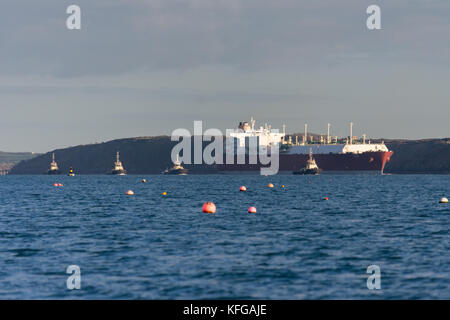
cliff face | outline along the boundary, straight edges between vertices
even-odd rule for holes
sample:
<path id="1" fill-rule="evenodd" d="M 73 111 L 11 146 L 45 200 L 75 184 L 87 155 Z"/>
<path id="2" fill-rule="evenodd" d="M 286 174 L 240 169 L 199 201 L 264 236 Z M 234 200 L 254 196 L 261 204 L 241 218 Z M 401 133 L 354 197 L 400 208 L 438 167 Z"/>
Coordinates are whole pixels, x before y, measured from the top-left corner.
<path id="1" fill-rule="evenodd" d="M 404 140 L 393 140 L 385 142 L 389 149 L 394 151 L 391 161 L 386 165 L 385 172 L 398 173 L 441 173 L 450 174 L 450 138 L 446 138 L 444 139 L 433 139 L 412 141 Z"/>
<path id="2" fill-rule="evenodd" d="M 67 173 L 70 167 L 74 168 L 75 172 L 81 174 L 105 174 L 111 172 L 117 151 L 120 151 L 120 158 L 129 174 L 157 174 L 172 165 L 170 157 L 172 147 L 178 142 L 172 142 L 168 136 L 134 138 L 115 140 L 98 144 L 78 146 L 54 151 L 57 163 L 63 173 Z M 445 139 L 437 139 L 413 141 L 405 140 L 386 140 L 387 147 L 395 152 L 390 162 L 386 165 L 385 172 L 389 173 L 450 173 L 450 138 Z M 43 174 L 47 172 L 51 157 L 51 152 L 20 162 L 11 169 L 10 174 Z M 193 173 L 211 173 L 216 172 L 213 166 L 199 165 L 183 165 Z"/>

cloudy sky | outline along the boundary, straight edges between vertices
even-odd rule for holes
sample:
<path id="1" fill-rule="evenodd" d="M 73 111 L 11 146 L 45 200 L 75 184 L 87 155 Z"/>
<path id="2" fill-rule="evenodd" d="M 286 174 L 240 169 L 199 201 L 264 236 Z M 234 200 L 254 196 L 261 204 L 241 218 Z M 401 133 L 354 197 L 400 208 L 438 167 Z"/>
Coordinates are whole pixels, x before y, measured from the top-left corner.
<path id="1" fill-rule="evenodd" d="M 328 121 L 332 124 L 332 135 L 348 135 L 348 122 L 354 121 L 354 134 L 391 138 L 450 137 L 450 0 L 320 0 L 72 0 L 2 0 L 0 14 L 0 150 L 45 152 L 56 148 L 105 141 L 116 138 L 168 134 L 175 128 L 192 128 L 193 120 L 204 120 L 204 127 L 225 129 L 235 127 L 237 122 L 254 116 L 259 123 L 270 122 L 275 129 L 286 123 L 289 132 L 302 131 L 305 121 L 313 133 L 325 133 Z M 369 31 L 366 26 L 366 7 L 377 3 L 381 8 L 382 30 Z M 66 8 L 72 4 L 80 5 L 82 12 L 82 30 L 66 29 Z"/>

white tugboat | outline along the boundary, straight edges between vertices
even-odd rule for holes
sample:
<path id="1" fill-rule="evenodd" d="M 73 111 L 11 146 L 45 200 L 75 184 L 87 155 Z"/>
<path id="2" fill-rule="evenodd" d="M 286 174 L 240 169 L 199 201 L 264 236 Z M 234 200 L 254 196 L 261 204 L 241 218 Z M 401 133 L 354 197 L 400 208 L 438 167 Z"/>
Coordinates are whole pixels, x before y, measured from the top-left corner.
<path id="1" fill-rule="evenodd" d="M 181 162 L 179 161 L 178 154 L 174 163 L 173 167 L 169 169 L 167 169 L 163 172 L 164 174 L 181 175 L 186 175 L 188 172 L 188 170 L 181 166 Z"/>
<path id="2" fill-rule="evenodd" d="M 321 173 L 322 171 L 317 165 L 312 155 L 312 148 L 310 148 L 309 157 L 309 158 L 306 162 L 306 166 L 298 171 L 294 171 L 293 174 L 310 175 L 317 175 Z"/>
<path id="3" fill-rule="evenodd" d="M 56 154 L 52 153 L 52 163 L 51 161 L 49 169 L 47 173 L 50 175 L 56 175 L 61 173 L 61 171 L 59 169 L 57 162 L 55 160 L 55 155 Z"/>
<path id="4" fill-rule="evenodd" d="M 117 152 L 116 156 L 116 160 L 114 164 L 114 169 L 113 169 L 111 174 L 116 175 L 126 175 L 126 171 L 123 167 L 122 163 L 119 158 L 119 152 Z"/>

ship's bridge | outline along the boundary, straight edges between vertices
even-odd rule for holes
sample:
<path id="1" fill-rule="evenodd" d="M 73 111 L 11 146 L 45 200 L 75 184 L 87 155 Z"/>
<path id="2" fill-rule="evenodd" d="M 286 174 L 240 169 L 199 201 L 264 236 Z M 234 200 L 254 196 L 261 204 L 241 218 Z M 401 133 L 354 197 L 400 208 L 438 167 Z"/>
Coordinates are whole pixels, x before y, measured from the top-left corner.
<path id="1" fill-rule="evenodd" d="M 270 147 L 272 143 L 272 145 L 280 145 L 283 138 L 286 134 L 277 132 L 279 130 L 273 130 L 269 127 L 271 126 L 261 127 L 255 130 L 252 124 L 251 128 L 246 122 L 240 124 L 239 129 L 229 133 L 230 137 L 235 138 L 238 142 L 238 146 L 245 147 L 249 140 L 256 139 L 256 145 L 261 146 L 265 146 Z"/>

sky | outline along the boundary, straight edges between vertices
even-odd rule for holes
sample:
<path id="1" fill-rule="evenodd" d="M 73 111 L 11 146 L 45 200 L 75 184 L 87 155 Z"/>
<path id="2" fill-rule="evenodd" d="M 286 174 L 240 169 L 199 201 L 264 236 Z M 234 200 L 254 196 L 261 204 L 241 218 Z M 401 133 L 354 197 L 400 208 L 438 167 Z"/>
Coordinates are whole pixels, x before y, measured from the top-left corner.
<path id="1" fill-rule="evenodd" d="M 287 132 L 302 132 L 305 122 L 312 133 L 326 133 L 327 123 L 331 123 L 331 135 L 348 136 L 350 120 L 354 123 L 353 134 L 377 138 L 437 138 L 450 136 L 450 1 L 446 0 L 338 0 L 304 1 L 296 0 L 118 0 L 2 0 L 0 18 L 0 150 L 45 152 L 58 148 L 106 141 L 118 138 L 170 134 L 175 128 L 186 128 L 193 131 L 193 120 L 202 120 L 204 128 L 234 129 L 239 122 L 254 117 L 258 124 L 270 123 L 274 129 L 286 124 Z M 66 25 L 66 8 L 73 3 L 81 7 L 81 30 L 67 30 Z M 367 7 L 373 3 L 381 7 L 381 30 L 370 30 L 366 27 Z"/>

